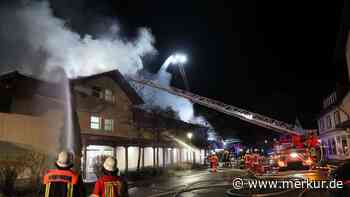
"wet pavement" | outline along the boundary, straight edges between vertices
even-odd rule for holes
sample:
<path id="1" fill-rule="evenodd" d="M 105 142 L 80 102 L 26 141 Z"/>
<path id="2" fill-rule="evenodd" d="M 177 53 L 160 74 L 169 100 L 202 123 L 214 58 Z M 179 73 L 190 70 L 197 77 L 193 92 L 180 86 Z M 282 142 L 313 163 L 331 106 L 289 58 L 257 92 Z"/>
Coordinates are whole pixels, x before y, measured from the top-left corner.
<path id="1" fill-rule="evenodd" d="M 129 192 L 131 197 L 143 197 L 147 196 L 154 197 L 161 193 L 169 193 L 168 197 L 169 196 L 174 196 L 176 193 L 176 191 L 180 191 L 184 189 L 189 189 L 195 187 L 207 187 L 211 185 L 227 185 L 225 189 L 219 189 L 223 191 L 216 191 L 217 189 L 210 189 L 210 193 L 214 192 L 218 195 L 213 194 L 208 196 L 223 196 L 226 190 L 232 188 L 231 183 L 231 175 L 239 176 L 247 173 L 241 170 L 219 170 L 219 172 L 213 173 L 206 170 L 204 171 L 189 171 L 184 175 L 180 176 L 166 177 L 162 177 L 158 179 L 152 180 L 152 183 L 147 183 L 149 182 L 142 183 L 136 187 L 130 189 Z M 209 191 L 196 191 L 188 195 L 186 194 L 185 196 L 199 196 L 196 192 L 202 193 L 206 193 Z"/>
<path id="2" fill-rule="evenodd" d="M 233 196 L 233 194 L 239 194 L 239 196 L 251 196 L 251 191 L 246 191 L 234 190 L 232 184 L 232 180 L 237 177 L 246 178 L 251 177 L 247 171 L 236 169 L 220 169 L 217 173 L 212 173 L 206 170 L 204 171 L 189 171 L 180 176 L 162 177 L 141 183 L 138 183 L 136 187 L 129 189 L 130 197 L 161 197 L 159 196 L 168 197 L 208 197 Z M 328 197 L 329 193 L 326 191 L 291 190 L 290 190 L 272 191 L 277 193 L 272 196 L 291 197 L 313 197 L 315 196 Z M 316 170 L 314 171 L 292 171 L 283 173 L 278 175 L 280 177 L 294 177 L 324 180 L 327 176 L 327 174 Z M 273 192 L 265 190 L 262 196 L 271 196 L 267 193 Z"/>

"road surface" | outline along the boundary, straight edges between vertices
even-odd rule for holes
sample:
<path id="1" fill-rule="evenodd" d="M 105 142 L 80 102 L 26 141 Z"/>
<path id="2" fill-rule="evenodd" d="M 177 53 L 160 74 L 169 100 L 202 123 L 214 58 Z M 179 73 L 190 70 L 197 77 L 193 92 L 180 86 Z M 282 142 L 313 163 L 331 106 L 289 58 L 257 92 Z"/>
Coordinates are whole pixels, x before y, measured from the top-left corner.
<path id="1" fill-rule="evenodd" d="M 273 194 L 273 196 L 290 197 L 328 197 L 329 193 L 324 190 L 309 190 L 301 189 L 297 190 L 293 189 L 287 190 L 286 189 L 272 190 L 267 189 L 254 191 L 251 189 L 245 189 L 237 190 L 233 189 L 232 180 L 236 178 L 254 178 L 249 173 L 244 170 L 234 169 L 220 169 L 219 172 L 213 173 L 206 171 L 200 171 L 188 172 L 188 174 L 183 176 L 165 177 L 159 178 L 151 181 L 146 181 L 130 189 L 130 197 L 161 197 L 159 196 L 167 197 L 209 197 L 232 196 L 236 195 L 243 196 L 251 196 L 253 192 L 259 196 L 272 196 L 268 194 Z M 277 178 L 284 179 L 284 177 L 295 178 L 307 178 L 311 180 L 324 180 L 328 175 L 318 170 L 313 171 L 291 171 L 276 175 L 272 178 Z M 268 177 L 262 176 L 261 179 L 265 180 Z"/>

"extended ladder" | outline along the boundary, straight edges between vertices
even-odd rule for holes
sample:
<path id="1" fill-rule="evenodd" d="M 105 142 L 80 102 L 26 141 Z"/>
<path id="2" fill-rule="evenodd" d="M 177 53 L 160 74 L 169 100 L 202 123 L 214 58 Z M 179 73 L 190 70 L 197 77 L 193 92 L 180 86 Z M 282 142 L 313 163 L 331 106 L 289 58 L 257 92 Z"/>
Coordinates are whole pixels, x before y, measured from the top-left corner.
<path id="1" fill-rule="evenodd" d="M 251 112 L 234 106 L 226 104 L 222 102 L 197 95 L 187 91 L 172 87 L 166 87 L 162 86 L 151 80 L 139 79 L 128 77 L 131 81 L 164 91 L 177 96 L 183 97 L 189 100 L 194 103 L 196 103 L 226 114 L 240 119 L 247 122 L 269 129 L 282 133 L 286 132 L 291 134 L 302 135 L 302 128 L 295 129 L 295 126 L 281 121 L 276 120 L 260 114 Z"/>

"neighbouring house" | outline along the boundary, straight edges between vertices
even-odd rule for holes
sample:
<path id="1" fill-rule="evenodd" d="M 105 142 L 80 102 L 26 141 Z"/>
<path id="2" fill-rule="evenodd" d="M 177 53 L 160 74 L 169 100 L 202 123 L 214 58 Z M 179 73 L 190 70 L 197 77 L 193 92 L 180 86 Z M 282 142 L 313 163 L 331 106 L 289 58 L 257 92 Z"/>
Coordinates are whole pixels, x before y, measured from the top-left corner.
<path id="1" fill-rule="evenodd" d="M 325 98 L 322 103 L 323 107 L 318 117 L 318 130 L 321 141 L 323 152 L 326 160 L 343 160 L 350 159 L 350 102 L 349 82 L 350 76 L 350 30 L 350 22 L 349 18 L 350 4 L 346 1 L 345 1 L 341 23 L 337 46 L 335 52 L 334 64 L 339 68 L 343 68 L 344 72 L 338 72 L 337 80 L 337 84 L 334 91 Z"/>
<path id="2" fill-rule="evenodd" d="M 318 129 L 324 156 L 325 160 L 341 160 L 350 159 L 350 153 L 349 149 L 350 143 L 350 134 L 349 130 L 350 122 L 349 118 L 350 108 L 350 92 L 346 93 L 346 91 L 342 89 L 338 89 L 338 90 L 329 95 L 323 102 L 323 109 L 320 113 L 318 119 Z"/>
<path id="3" fill-rule="evenodd" d="M 54 155 L 59 150 L 63 140 L 62 131 L 64 128 L 64 113 L 65 108 L 64 91 L 64 87 L 61 85 L 44 81 L 21 73 L 17 71 L 1 74 L 0 79 L 0 93 L 1 97 L 0 102 L 0 142 L 12 143 L 12 144 L 25 147 L 49 154 Z"/>

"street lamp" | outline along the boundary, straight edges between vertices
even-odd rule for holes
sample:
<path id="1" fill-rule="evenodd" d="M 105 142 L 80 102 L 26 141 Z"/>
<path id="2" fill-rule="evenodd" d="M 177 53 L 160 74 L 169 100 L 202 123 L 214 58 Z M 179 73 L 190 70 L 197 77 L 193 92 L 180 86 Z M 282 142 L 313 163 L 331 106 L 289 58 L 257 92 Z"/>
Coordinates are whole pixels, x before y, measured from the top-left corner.
<path id="1" fill-rule="evenodd" d="M 193 136 L 194 135 L 190 132 L 188 132 L 187 135 L 187 137 L 190 141 L 191 143 L 191 140 Z M 192 148 L 193 162 L 194 165 L 195 163 L 195 152 Z"/>

